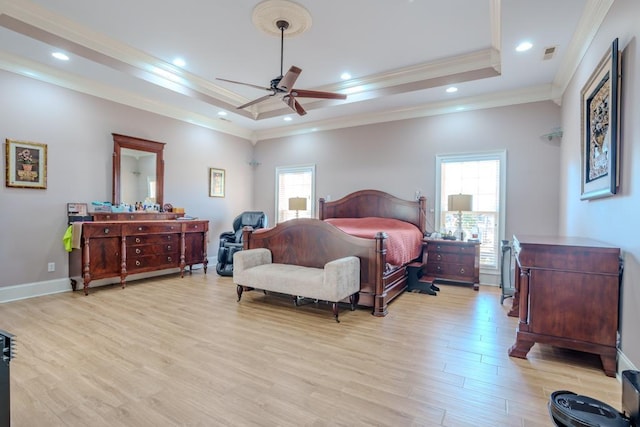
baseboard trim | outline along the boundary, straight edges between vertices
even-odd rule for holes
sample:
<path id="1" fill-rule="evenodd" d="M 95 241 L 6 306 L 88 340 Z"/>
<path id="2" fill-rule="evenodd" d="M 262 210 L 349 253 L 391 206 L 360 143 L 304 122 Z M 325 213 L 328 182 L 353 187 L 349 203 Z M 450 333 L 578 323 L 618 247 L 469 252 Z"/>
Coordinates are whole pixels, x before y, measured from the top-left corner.
<path id="1" fill-rule="evenodd" d="M 626 370 L 632 370 L 637 371 L 638 369 L 624 354 L 622 351 L 618 350 L 618 373 L 617 377 L 621 382 L 621 373 Z"/>
<path id="2" fill-rule="evenodd" d="M 68 292 L 72 290 L 69 278 L 61 278 L 47 281 L 10 286 L 4 287 L 0 287 L 0 303 L 4 303 L 19 300 L 64 292 Z"/>

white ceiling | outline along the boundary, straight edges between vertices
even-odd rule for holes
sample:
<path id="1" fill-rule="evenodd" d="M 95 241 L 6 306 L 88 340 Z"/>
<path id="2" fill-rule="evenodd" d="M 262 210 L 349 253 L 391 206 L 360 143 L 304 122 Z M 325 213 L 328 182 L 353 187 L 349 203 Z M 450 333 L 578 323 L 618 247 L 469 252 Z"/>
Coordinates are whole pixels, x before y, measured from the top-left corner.
<path id="1" fill-rule="evenodd" d="M 280 38 L 258 29 L 252 22 L 252 12 L 260 0 L 184 0 L 177 2 L 150 0 L 114 0 L 97 2 L 82 0 L 0 0 L 0 68 L 114 101 L 197 124 L 255 141 L 284 135 L 384 121 L 541 100 L 558 100 L 613 0 L 297 0 L 311 15 L 311 26 L 302 34 L 284 38 L 284 71 L 294 64 L 303 70 L 296 83 L 296 88 L 335 91 L 349 94 L 346 101 L 298 99 L 309 113 L 300 118 L 277 97 L 241 111 L 234 107 L 267 94 L 255 88 L 218 81 L 217 77 L 268 87 L 270 80 L 280 75 Z M 514 51 L 517 44 L 525 39 L 534 44 L 531 50 L 521 53 Z M 50 55 L 57 50 L 67 53 L 71 59 L 63 63 Z M 556 53 L 550 60 L 542 60 L 545 48 L 556 47 Z M 177 56 L 187 61 L 182 69 L 171 64 Z M 343 82 L 340 75 L 347 70 L 353 77 Z M 450 94 L 444 90 L 455 83 L 458 92 Z M 281 10 L 286 10 L 284 0 L 273 0 Z"/>

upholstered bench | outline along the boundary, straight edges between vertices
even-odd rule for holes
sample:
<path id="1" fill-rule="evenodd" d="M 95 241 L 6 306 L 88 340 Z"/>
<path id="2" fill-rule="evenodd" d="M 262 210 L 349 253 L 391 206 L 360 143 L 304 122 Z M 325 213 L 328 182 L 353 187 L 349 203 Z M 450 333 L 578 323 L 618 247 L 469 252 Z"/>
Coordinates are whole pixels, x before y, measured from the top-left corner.
<path id="1" fill-rule="evenodd" d="M 331 302 L 335 319 L 338 323 L 338 302 L 348 298 L 351 305 L 351 310 L 355 309 L 358 294 L 360 287 L 360 259 L 354 256 L 349 256 L 331 261 L 326 263 L 323 268 L 317 268 L 288 264 L 272 263 L 271 250 L 264 248 L 257 248 L 236 252 L 233 256 L 233 280 L 237 287 L 238 303 L 244 290 L 250 288 L 291 295 L 295 298 L 302 297 Z"/>

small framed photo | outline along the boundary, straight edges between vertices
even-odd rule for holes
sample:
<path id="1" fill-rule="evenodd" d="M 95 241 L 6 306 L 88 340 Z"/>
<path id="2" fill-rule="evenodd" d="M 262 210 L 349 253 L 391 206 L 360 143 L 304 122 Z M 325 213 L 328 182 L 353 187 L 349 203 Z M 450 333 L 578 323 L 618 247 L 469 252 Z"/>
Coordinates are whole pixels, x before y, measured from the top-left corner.
<path id="1" fill-rule="evenodd" d="M 225 197 L 225 169 L 209 168 L 209 197 Z"/>
<path id="2" fill-rule="evenodd" d="M 616 38 L 584 86 L 581 92 L 581 157 L 582 165 L 581 200 L 587 200 L 610 196 L 617 193 L 619 183 L 620 137 L 619 133 L 621 73 L 620 63 L 621 57 L 618 48 L 618 39 Z"/>
<path id="3" fill-rule="evenodd" d="M 6 187 L 12 187 L 23 188 L 46 189 L 47 181 L 47 145 L 38 143 L 6 139 L 6 159 L 5 163 L 6 173 Z"/>

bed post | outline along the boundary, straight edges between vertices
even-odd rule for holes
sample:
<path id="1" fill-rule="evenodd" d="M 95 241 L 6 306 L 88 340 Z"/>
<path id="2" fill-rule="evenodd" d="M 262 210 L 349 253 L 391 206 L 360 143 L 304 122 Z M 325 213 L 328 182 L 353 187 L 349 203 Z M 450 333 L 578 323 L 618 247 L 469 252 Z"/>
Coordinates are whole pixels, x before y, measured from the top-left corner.
<path id="1" fill-rule="evenodd" d="M 318 219 L 323 220 L 325 219 L 324 210 L 325 204 L 325 200 L 324 198 L 320 198 L 319 201 Z"/>
<path id="2" fill-rule="evenodd" d="M 387 316 L 387 306 L 386 299 L 387 293 L 384 286 L 383 275 L 385 267 L 386 245 L 387 234 L 383 232 L 378 232 L 375 237 L 376 243 L 375 266 L 375 288 L 373 315 L 379 317 Z"/>
<path id="3" fill-rule="evenodd" d="M 251 226 L 244 226 L 242 230 L 243 236 L 243 249 L 246 250 L 250 248 L 250 242 L 253 229 Z"/>
<path id="4" fill-rule="evenodd" d="M 427 210 L 426 201 L 427 201 L 425 196 L 422 196 L 418 199 L 419 203 L 419 227 L 423 235 L 425 234 L 426 230 L 426 208 Z"/>

